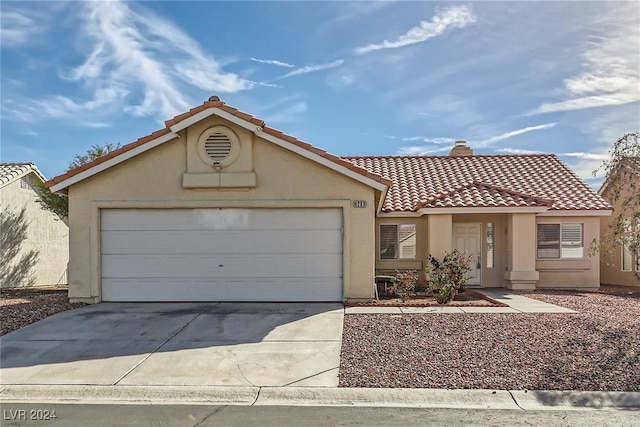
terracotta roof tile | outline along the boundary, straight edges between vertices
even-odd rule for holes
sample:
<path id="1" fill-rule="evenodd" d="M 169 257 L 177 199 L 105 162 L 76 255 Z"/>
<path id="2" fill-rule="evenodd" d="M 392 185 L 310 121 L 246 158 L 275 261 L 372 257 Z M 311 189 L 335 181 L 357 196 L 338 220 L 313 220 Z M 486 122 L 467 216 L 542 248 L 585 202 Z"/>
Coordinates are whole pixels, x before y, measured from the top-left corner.
<path id="1" fill-rule="evenodd" d="M 424 207 L 517 207 L 548 206 L 552 210 L 605 210 L 612 208 L 555 155 L 476 155 L 472 156 L 390 156 L 342 157 L 352 162 L 392 181 L 383 206 L 383 212 L 412 212 Z"/>
<path id="2" fill-rule="evenodd" d="M 32 172 L 36 174 L 43 182 L 47 179 L 43 176 L 34 164 L 30 162 L 23 162 L 21 163 L 0 163 L 0 186 L 4 186 L 23 176 L 27 175 Z"/>
<path id="3" fill-rule="evenodd" d="M 136 141 L 122 147 L 77 168 L 73 169 L 46 182 L 47 188 L 70 178 L 85 170 L 92 168 L 108 160 L 128 151 L 171 132 L 170 127 L 208 108 L 218 108 L 239 118 L 262 128 L 262 131 L 277 138 L 282 139 L 322 157 L 339 165 L 387 186 L 391 185 L 391 181 L 343 159 L 311 145 L 292 136 L 284 134 L 283 132 L 266 126 L 264 121 L 249 114 L 227 105 L 223 102 L 214 100 L 212 101 L 205 101 L 202 105 L 195 107 L 184 113 L 178 115 L 169 120 L 165 121 L 165 128 L 156 131 L 149 135 L 140 138 Z"/>

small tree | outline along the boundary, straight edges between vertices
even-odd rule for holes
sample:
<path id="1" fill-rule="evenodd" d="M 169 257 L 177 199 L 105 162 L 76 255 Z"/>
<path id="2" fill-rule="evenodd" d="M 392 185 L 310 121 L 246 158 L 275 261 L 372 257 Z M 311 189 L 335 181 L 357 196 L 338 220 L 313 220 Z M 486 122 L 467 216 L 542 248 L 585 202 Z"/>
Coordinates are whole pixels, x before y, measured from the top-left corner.
<path id="1" fill-rule="evenodd" d="M 42 207 L 56 214 L 65 221 L 68 216 L 68 197 L 52 193 L 44 184 L 38 183 L 36 189 L 39 194 L 39 202 Z M 120 148 L 120 144 L 108 143 L 102 146 L 98 145 L 93 145 L 85 154 L 79 155 L 77 154 L 68 166 L 67 171 L 77 168 L 109 153 Z"/>
<path id="2" fill-rule="evenodd" d="M 605 174 L 605 191 L 609 198 L 609 202 L 617 207 L 612 219 L 605 231 L 601 233 L 600 239 L 594 239 L 589 250 L 590 256 L 599 251 L 603 255 L 610 255 L 618 245 L 628 246 L 632 253 L 640 254 L 640 132 L 626 133 L 615 142 L 609 152 L 611 158 L 604 161 L 602 165 L 593 172 L 594 177 L 603 170 Z"/>
<path id="3" fill-rule="evenodd" d="M 466 284 L 468 280 L 467 273 L 470 270 L 471 256 L 455 250 L 449 254 L 445 252 L 445 256 L 440 260 L 429 253 L 429 263 L 425 268 L 425 272 L 428 279 L 429 288 L 435 296 L 436 300 L 439 304 L 445 304 L 451 301 Z"/>

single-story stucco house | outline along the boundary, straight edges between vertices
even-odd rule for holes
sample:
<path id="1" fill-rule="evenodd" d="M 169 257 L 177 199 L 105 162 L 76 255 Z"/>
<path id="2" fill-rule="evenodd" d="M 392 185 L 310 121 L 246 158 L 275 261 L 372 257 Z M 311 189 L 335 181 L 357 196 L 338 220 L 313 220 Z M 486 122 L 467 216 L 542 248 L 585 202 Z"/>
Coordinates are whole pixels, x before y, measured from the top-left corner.
<path id="1" fill-rule="evenodd" d="M 428 252 L 437 256 L 456 248 L 476 255 L 471 285 L 523 289 L 546 287 L 598 288 L 600 260 L 588 257 L 584 245 L 599 235 L 600 218 L 610 214 L 612 208 L 554 155 L 474 156 L 464 142 L 458 142 L 448 157 L 338 157 L 267 126 L 264 122 L 213 97 L 199 106 L 166 122 L 166 127 L 48 182 L 52 191 L 69 194 L 70 254 L 70 300 L 93 303 L 101 301 L 323 301 L 368 300 L 374 296 L 374 277 L 377 272 L 424 268 Z"/>
<path id="2" fill-rule="evenodd" d="M 628 221 L 628 230 L 640 233 L 640 224 L 633 225 L 630 217 L 633 213 L 629 211 L 624 215 L 622 211 L 623 201 L 631 197 L 633 193 L 632 184 L 635 184 L 637 193 L 637 184 L 640 180 L 640 157 L 627 157 L 620 167 L 626 167 L 627 174 L 611 177 L 604 182 L 598 192 L 603 198 L 613 204 L 613 216 L 602 219 L 601 226 L 601 234 L 604 235 L 612 222 L 620 215 L 623 220 Z M 601 255 L 601 283 L 609 285 L 636 286 L 640 287 L 640 253 L 634 253 L 629 246 L 617 244 L 610 250 Z M 611 179 L 620 179 L 619 185 L 613 183 Z M 611 174 L 618 174 L 620 169 L 616 168 Z M 614 194 L 617 190 L 619 193 L 614 202 Z"/>
<path id="3" fill-rule="evenodd" d="M 33 163 L 0 163 L 0 201 L 3 214 L 2 232 L 3 236 L 0 252 L 0 288 L 20 288 L 36 286 L 50 286 L 67 283 L 66 273 L 69 253 L 69 228 L 57 215 L 46 209 L 39 202 L 39 197 L 36 185 L 44 183 L 46 179 Z M 26 239 L 16 242 L 16 231 L 19 226 L 19 215 L 23 208 L 25 212 L 23 222 L 26 227 Z"/>

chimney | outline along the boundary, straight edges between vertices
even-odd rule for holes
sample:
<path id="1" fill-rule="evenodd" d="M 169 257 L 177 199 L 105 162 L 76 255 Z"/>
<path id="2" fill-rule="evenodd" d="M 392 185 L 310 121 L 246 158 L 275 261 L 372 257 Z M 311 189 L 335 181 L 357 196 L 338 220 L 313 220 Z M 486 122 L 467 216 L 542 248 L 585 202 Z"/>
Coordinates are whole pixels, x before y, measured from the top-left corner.
<path id="1" fill-rule="evenodd" d="M 464 140 L 456 140 L 454 146 L 449 153 L 448 156 L 473 156 L 473 150 L 469 147 L 468 146 L 466 141 Z"/>

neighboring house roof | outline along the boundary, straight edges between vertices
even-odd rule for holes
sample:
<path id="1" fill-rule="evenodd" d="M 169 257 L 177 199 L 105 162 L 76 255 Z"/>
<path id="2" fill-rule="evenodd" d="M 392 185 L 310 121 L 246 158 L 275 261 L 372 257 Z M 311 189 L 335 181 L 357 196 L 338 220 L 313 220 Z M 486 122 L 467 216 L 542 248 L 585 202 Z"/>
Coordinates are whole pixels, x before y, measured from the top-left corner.
<path id="1" fill-rule="evenodd" d="M 196 107 L 165 122 L 165 128 L 152 133 L 77 168 L 71 170 L 50 180 L 46 184 L 52 191 L 57 192 L 65 189 L 71 185 L 105 169 L 163 143 L 178 137 L 177 132 L 212 115 L 216 115 L 252 131 L 261 137 L 267 140 L 304 156 L 319 163 L 330 167 L 346 175 L 363 182 L 384 192 L 391 182 L 384 178 L 354 164 L 276 129 L 266 126 L 264 121 L 227 105 L 216 97 L 211 97 L 209 101 L 205 101 L 202 105 Z"/>
<path id="2" fill-rule="evenodd" d="M 594 191 L 555 155 L 470 155 L 464 156 L 360 156 L 343 158 L 391 180 L 393 183 L 388 191 L 382 210 L 386 212 L 415 212 L 424 208 L 438 208 L 535 207 L 559 211 L 611 210 L 611 206 Z"/>
<path id="3" fill-rule="evenodd" d="M 33 172 L 43 183 L 46 179 L 33 163 L 29 162 L 23 163 L 0 163 L 0 187 L 3 187 L 16 180 Z"/>

